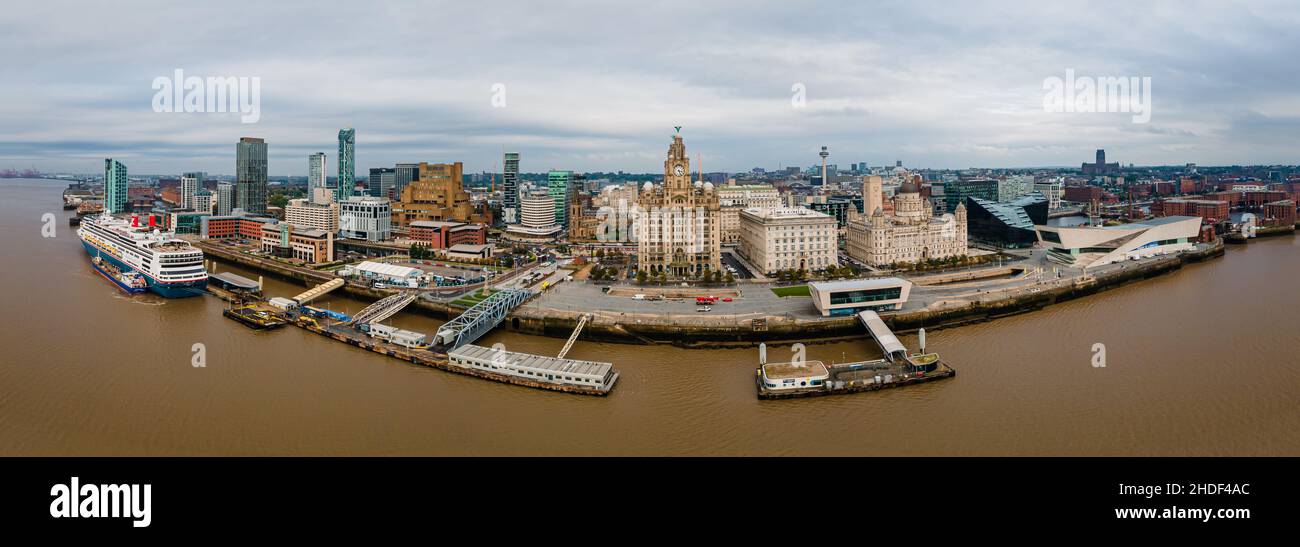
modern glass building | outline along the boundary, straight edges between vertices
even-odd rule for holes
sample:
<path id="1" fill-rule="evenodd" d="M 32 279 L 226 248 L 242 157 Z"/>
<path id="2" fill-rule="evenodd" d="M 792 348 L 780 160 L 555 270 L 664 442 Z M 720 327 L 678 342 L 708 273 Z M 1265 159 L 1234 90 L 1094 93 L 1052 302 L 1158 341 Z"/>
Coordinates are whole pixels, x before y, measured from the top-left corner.
<path id="1" fill-rule="evenodd" d="M 353 194 L 355 183 L 355 132 L 353 128 L 348 127 L 340 130 L 338 134 L 338 177 L 336 192 L 336 202 L 341 202 Z"/>
<path id="2" fill-rule="evenodd" d="M 308 188 L 307 195 L 308 199 L 315 199 L 317 189 L 322 188 L 327 188 L 326 161 L 326 154 L 322 152 L 309 155 L 308 161 Z"/>
<path id="3" fill-rule="evenodd" d="M 967 197 L 971 196 L 990 201 L 997 201 L 999 196 L 999 181 L 994 179 L 976 178 L 946 182 L 944 190 L 945 212 L 954 213 L 958 204 L 964 203 Z"/>
<path id="4" fill-rule="evenodd" d="M 372 197 L 392 198 L 392 192 L 395 182 L 396 170 L 393 168 L 371 168 L 369 172 L 369 177 L 367 185 L 367 194 Z"/>
<path id="5" fill-rule="evenodd" d="M 106 158 L 104 182 L 105 193 L 104 206 L 107 212 L 116 214 L 124 212 L 127 201 L 128 187 L 127 169 L 125 165 L 110 158 Z"/>
<path id="6" fill-rule="evenodd" d="M 1047 198 L 1036 192 L 1008 202 L 998 202 L 972 196 L 967 197 L 967 230 L 970 238 L 1005 248 L 1021 248 L 1032 247 L 1039 240 L 1034 226 L 1047 224 L 1049 205 Z"/>
<path id="7" fill-rule="evenodd" d="M 834 316 L 851 315 L 868 310 L 898 310 L 908 300 L 912 282 L 899 278 L 874 278 L 808 283 L 809 292 L 815 307 L 824 316 Z"/>
<path id="8" fill-rule="evenodd" d="M 573 194 L 573 171 L 549 171 L 548 176 L 548 194 L 554 201 L 555 223 L 561 227 L 567 229 L 568 223 L 567 208 Z"/>
<path id="9" fill-rule="evenodd" d="M 393 191 L 394 201 L 400 200 L 403 190 L 412 182 L 419 179 L 419 164 L 413 163 L 400 163 L 395 166 L 395 171 Z"/>
<path id="10" fill-rule="evenodd" d="M 268 183 L 267 176 L 267 145 L 263 138 L 244 137 L 237 143 L 236 160 L 237 158 L 235 195 L 233 208 L 238 208 L 250 213 L 267 214 Z"/>
<path id="11" fill-rule="evenodd" d="M 505 224 L 519 223 L 518 214 L 520 204 L 518 187 L 519 153 L 505 153 L 503 160 L 502 207 Z"/>

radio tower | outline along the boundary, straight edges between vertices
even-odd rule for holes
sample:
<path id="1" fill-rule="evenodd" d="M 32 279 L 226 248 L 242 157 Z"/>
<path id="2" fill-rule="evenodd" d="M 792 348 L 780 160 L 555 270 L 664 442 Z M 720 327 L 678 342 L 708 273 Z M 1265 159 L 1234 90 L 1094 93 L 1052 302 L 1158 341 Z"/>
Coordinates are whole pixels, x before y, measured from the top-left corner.
<path id="1" fill-rule="evenodd" d="M 829 187 L 829 182 L 827 178 L 827 160 L 829 153 L 826 146 L 822 146 L 819 155 L 821 157 L 822 161 L 821 181 L 823 191 Z"/>

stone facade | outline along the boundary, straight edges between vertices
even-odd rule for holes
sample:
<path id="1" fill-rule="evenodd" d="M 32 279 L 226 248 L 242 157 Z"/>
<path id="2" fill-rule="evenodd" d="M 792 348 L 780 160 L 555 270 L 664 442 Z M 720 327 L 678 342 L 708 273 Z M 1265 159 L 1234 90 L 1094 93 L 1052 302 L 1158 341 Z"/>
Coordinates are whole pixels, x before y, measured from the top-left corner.
<path id="1" fill-rule="evenodd" d="M 642 211 L 638 224 L 638 268 L 652 275 L 664 273 L 670 277 L 681 278 L 721 269 L 720 250 L 721 220 L 719 200 L 713 185 L 707 182 L 691 182 L 690 164 L 680 135 L 674 135 L 664 165 L 664 181 L 662 185 L 645 184 L 638 199 Z"/>
<path id="2" fill-rule="evenodd" d="M 953 214 L 935 218 L 932 209 L 920 192 L 920 176 L 914 176 L 906 180 L 892 200 L 892 213 L 886 213 L 883 206 L 860 217 L 853 211 L 846 232 L 846 249 L 849 257 L 874 267 L 887 267 L 892 264 L 967 255 L 967 215 L 965 205 L 960 203 Z M 864 201 L 869 204 L 878 202 L 871 196 L 864 196 Z"/>

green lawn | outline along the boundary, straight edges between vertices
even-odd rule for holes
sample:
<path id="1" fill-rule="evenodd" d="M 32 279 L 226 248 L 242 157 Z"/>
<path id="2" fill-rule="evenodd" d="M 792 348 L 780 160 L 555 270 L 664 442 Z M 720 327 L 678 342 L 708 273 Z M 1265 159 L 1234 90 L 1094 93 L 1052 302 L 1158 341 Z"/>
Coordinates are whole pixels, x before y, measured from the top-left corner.
<path id="1" fill-rule="evenodd" d="M 810 296 L 808 285 L 798 285 L 795 286 L 772 288 L 772 292 L 781 297 L 802 296 Z"/>
<path id="2" fill-rule="evenodd" d="M 487 298 L 492 293 L 497 291 L 491 290 L 485 294 L 482 288 L 451 302 L 451 305 L 469 308 Z"/>

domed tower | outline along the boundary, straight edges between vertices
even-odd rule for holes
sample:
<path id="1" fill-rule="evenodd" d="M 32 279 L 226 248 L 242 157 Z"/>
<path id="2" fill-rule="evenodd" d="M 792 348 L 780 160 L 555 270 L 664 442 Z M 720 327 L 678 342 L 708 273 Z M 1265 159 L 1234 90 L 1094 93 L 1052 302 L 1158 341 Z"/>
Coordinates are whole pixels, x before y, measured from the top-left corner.
<path id="1" fill-rule="evenodd" d="M 920 175 L 908 177 L 900 187 L 899 192 L 894 199 L 894 215 L 901 220 L 913 224 L 928 220 L 930 211 L 920 193 Z"/>

